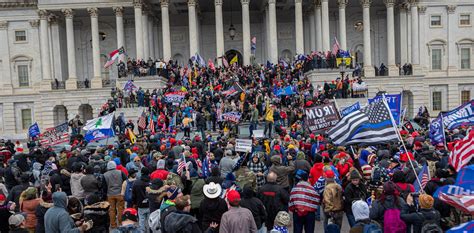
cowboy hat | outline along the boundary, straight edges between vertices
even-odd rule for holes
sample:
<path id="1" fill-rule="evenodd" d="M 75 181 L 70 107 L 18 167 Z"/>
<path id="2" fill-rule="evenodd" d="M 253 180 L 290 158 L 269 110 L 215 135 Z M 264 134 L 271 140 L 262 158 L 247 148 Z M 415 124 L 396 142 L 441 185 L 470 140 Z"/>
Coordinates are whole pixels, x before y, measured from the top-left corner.
<path id="1" fill-rule="evenodd" d="M 213 182 L 211 182 L 208 184 L 203 186 L 203 191 L 205 196 L 211 199 L 218 198 L 216 197 L 220 196 L 222 189 L 220 185 Z"/>

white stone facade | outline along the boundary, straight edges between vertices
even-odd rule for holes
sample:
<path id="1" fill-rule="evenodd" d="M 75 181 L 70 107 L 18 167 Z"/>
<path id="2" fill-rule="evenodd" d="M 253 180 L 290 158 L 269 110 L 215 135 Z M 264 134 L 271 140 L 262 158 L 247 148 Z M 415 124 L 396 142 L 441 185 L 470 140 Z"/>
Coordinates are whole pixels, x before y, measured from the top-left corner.
<path id="1" fill-rule="evenodd" d="M 350 50 L 359 63 L 363 62 L 371 96 L 380 90 L 410 93 L 409 110 L 413 114 L 420 105 L 427 105 L 434 115 L 457 106 L 474 95 L 474 2 L 467 0 L 362 0 L 355 1 L 341 0 L 289 0 L 285 1 L 265 0 L 43 0 L 33 1 L 9 0 L 0 2 L 0 136 L 15 138 L 25 136 L 24 123 L 37 121 L 43 129 L 52 126 L 63 118 L 63 113 L 67 111 L 67 115 L 85 112 L 90 115 L 89 107 L 94 114 L 109 95 L 109 88 L 103 87 L 102 80 L 114 80 L 117 76 L 117 69 L 104 70 L 103 65 L 107 59 L 108 53 L 122 45 L 129 57 L 174 59 L 184 64 L 189 56 L 196 52 L 206 59 L 214 59 L 233 49 L 242 55 L 244 65 L 250 62 L 250 38 L 257 37 L 256 62 L 264 63 L 268 60 L 275 62 L 281 58 L 291 59 L 298 52 L 331 50 L 334 38 L 338 38 L 342 48 Z M 395 64 L 413 63 L 416 75 L 399 77 Z M 382 63 L 389 67 L 390 77 L 373 77 L 373 65 L 378 66 Z M 57 79 L 67 90 L 52 90 L 51 83 Z M 235 28 L 235 37 L 231 38 L 228 29 L 232 23 Z M 87 79 L 93 89 L 85 89 L 80 86 Z M 21 115 L 30 112 L 21 109 L 31 109 L 31 118 L 27 119 Z M 318 83 L 317 75 L 310 73 L 315 78 L 313 82 Z M 335 79 L 334 75 L 324 79 Z M 216 8 L 222 13 L 216 15 Z"/>

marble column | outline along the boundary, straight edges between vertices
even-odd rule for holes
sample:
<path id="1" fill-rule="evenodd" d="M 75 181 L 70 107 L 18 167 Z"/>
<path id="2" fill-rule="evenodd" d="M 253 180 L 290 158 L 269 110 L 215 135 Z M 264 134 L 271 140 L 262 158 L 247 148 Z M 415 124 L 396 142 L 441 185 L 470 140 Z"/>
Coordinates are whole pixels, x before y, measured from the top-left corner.
<path id="1" fill-rule="evenodd" d="M 99 36 L 98 13 L 98 8 L 87 8 L 87 10 L 90 15 L 91 23 L 92 45 L 92 50 L 93 72 L 93 77 L 91 81 L 91 88 L 102 88 L 101 71 L 100 57 Z"/>
<path id="2" fill-rule="evenodd" d="M 396 65 L 395 58 L 395 39 L 394 18 L 394 5 L 396 1 L 397 0 L 385 0 L 385 2 L 387 10 L 387 55 L 388 75 L 391 76 L 397 76 L 399 75 L 399 71 Z"/>
<path id="3" fill-rule="evenodd" d="M 144 59 L 144 44 L 143 37 L 144 39 L 143 32 L 143 26 L 142 5 L 142 1 L 140 0 L 134 0 L 134 7 L 135 25 L 136 45 L 136 60 L 140 60 Z"/>
<path id="4" fill-rule="evenodd" d="M 188 0 L 188 18 L 189 38 L 189 49 L 190 53 L 189 57 L 193 56 L 198 53 L 198 39 L 197 34 L 196 13 L 196 0 Z"/>
<path id="5" fill-rule="evenodd" d="M 460 69 L 460 64 L 458 61 L 458 55 L 460 56 L 458 53 L 457 47 L 455 30 L 457 29 L 458 21 L 458 17 L 456 13 L 456 5 L 448 5 L 447 7 L 446 5 L 448 16 L 448 26 L 447 24 L 448 32 L 448 40 L 447 38 L 448 43 L 447 48 L 448 54 L 447 59 L 448 57 L 448 65 L 447 67 L 448 71 L 448 75 L 457 72 L 458 68 L 458 65 Z"/>
<path id="6" fill-rule="evenodd" d="M 222 59 L 219 59 L 219 57 L 224 56 L 224 38 L 223 23 L 222 6 L 223 0 L 216 0 L 214 1 L 215 7 L 215 16 L 216 36 L 216 52 L 217 64 L 222 67 Z"/>
<path id="7" fill-rule="evenodd" d="M 303 22 L 302 4 L 302 0 L 295 0 L 295 23 L 296 49 L 296 54 L 304 54 L 304 41 Z"/>
<path id="8" fill-rule="evenodd" d="M 243 65 L 246 66 L 251 64 L 251 42 L 250 25 L 250 21 L 249 6 L 250 0 L 241 0 L 242 12 L 242 25 L 243 33 L 242 31 L 243 39 Z"/>
<path id="9" fill-rule="evenodd" d="M 40 42 L 41 54 L 42 72 L 42 76 L 41 89 L 46 90 L 51 90 L 52 88 L 51 84 L 52 76 L 51 70 L 50 49 L 49 43 L 48 22 L 48 16 L 49 12 L 45 10 L 39 10 L 38 12 L 40 19 Z"/>
<path id="10" fill-rule="evenodd" d="M 408 52 L 407 31 L 407 26 L 399 26 L 400 30 L 399 34 L 400 40 L 400 63 L 402 66 L 406 63 L 408 63 L 408 57 L 407 52 Z M 407 25 L 407 17 L 406 4 L 401 4 L 399 7 L 399 25 Z"/>
<path id="11" fill-rule="evenodd" d="M 142 21 L 143 47 L 143 58 L 146 62 L 150 56 L 150 43 L 149 39 L 148 20 L 148 10 L 142 10 Z"/>
<path id="12" fill-rule="evenodd" d="M 67 48 L 68 70 L 68 78 L 66 82 L 66 89 L 77 89 L 77 76 L 76 72 L 75 49 L 74 32 L 73 23 L 73 17 L 74 13 L 72 9 L 63 9 L 62 12 L 64 13 L 65 17 L 66 28 Z"/>
<path id="13" fill-rule="evenodd" d="M 411 28 L 411 55 L 413 71 L 413 74 L 419 74 L 420 70 L 420 66 L 419 45 L 419 34 L 418 13 L 418 5 L 417 0 L 410 0 L 411 16 L 412 27 Z"/>
<path id="14" fill-rule="evenodd" d="M 270 35 L 269 33 L 270 54 L 270 59 L 269 59 L 271 63 L 276 64 L 278 63 L 278 39 L 277 30 L 276 9 L 276 0 L 268 0 L 269 23 L 269 29 Z"/>
<path id="15" fill-rule="evenodd" d="M 364 73 L 365 77 L 374 77 L 375 75 L 375 71 L 372 64 L 371 49 L 371 36 L 370 15 L 370 5 L 372 0 L 360 0 L 360 2 L 363 7 L 363 31 L 364 53 Z"/>
<path id="16" fill-rule="evenodd" d="M 411 33 L 412 35 L 411 27 L 412 29 L 411 12 L 410 6 L 411 5 L 407 4 L 407 41 L 407 59 L 408 63 L 412 64 L 411 52 L 412 46 Z"/>
<path id="17" fill-rule="evenodd" d="M 162 21 L 162 30 L 163 50 L 163 58 L 166 62 L 170 60 L 172 55 L 171 54 L 171 41 L 170 34 L 169 13 L 169 0 L 160 0 L 161 9 Z"/>
<path id="18" fill-rule="evenodd" d="M 325 51 L 329 51 L 331 50 L 330 43 L 329 24 L 329 13 L 328 0 L 321 0 L 322 16 L 322 50 Z"/>
<path id="19" fill-rule="evenodd" d="M 345 10 L 348 3 L 348 0 L 338 0 L 339 8 L 339 33 L 340 37 L 339 41 L 341 49 L 343 50 L 347 50 L 346 27 L 346 15 Z"/>
<path id="20" fill-rule="evenodd" d="M 4 63 L 3 61 L 9 61 L 10 57 L 9 45 L 8 26 L 8 21 L 1 20 L 0 23 L 0 41 L 3 41 L 0 44 L 0 51 L 4 51 L 0 55 L 0 60 L 3 62 L 0 62 L 0 66 L 3 66 L 2 72 L 6 74 L 10 74 L 10 63 Z M 0 72 L 0 90 L 5 94 L 12 94 L 13 90 L 12 79 L 10 78 L 5 78 Z M 38 34 L 39 20 L 30 20 L 30 24 L 34 30 L 37 36 Z M 11 104 L 13 108 L 13 103 L 11 103 Z M 14 119 L 14 117 L 11 118 Z"/>
<path id="21" fill-rule="evenodd" d="M 315 51 L 316 49 L 316 27 L 315 16 L 314 11 L 312 12 L 310 12 L 309 15 L 310 39 L 310 51 Z"/>
<path id="22" fill-rule="evenodd" d="M 321 13 L 321 0 L 314 0 L 315 19 L 316 35 L 316 51 L 322 51 L 322 32 Z"/>
<path id="23" fill-rule="evenodd" d="M 117 39 L 117 48 L 125 47 L 124 38 L 124 32 L 123 13 L 123 7 L 119 6 L 120 7 L 113 7 L 114 13 L 115 11 L 116 21 Z M 119 60 L 123 60 L 123 56 L 119 56 Z"/>
<path id="24" fill-rule="evenodd" d="M 150 15 L 148 21 L 148 32 L 149 48 L 149 52 L 150 56 L 152 59 L 156 59 L 157 57 L 155 53 L 155 40 L 156 42 L 154 31 L 154 17 Z"/>

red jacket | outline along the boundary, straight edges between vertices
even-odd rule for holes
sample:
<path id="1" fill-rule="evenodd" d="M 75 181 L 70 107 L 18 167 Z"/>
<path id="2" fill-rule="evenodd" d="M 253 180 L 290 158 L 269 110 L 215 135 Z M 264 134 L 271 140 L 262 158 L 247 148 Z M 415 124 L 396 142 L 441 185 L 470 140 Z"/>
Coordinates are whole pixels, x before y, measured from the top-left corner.
<path id="1" fill-rule="evenodd" d="M 311 169 L 310 172 L 309 183 L 314 186 L 314 185 L 318 179 L 322 176 L 323 172 L 324 163 L 315 163 Z"/>
<path id="2" fill-rule="evenodd" d="M 116 169 L 122 171 L 128 178 L 128 172 L 126 168 L 121 165 L 117 165 L 116 168 Z"/>
<path id="3" fill-rule="evenodd" d="M 159 169 L 160 170 L 155 170 L 155 171 L 151 173 L 150 178 L 151 180 L 158 179 L 156 178 L 163 180 L 163 181 L 166 180 L 167 177 L 169 172 L 165 170 Z"/>

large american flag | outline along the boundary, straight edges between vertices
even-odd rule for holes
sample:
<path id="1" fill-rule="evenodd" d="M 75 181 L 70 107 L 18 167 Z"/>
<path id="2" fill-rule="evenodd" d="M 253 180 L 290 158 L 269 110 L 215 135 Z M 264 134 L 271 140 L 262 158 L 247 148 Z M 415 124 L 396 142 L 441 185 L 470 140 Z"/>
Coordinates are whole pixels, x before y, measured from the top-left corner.
<path id="1" fill-rule="evenodd" d="M 153 136 L 156 132 L 155 129 L 155 125 L 153 120 L 153 116 L 151 115 L 150 114 L 149 123 L 150 132 Z"/>
<path id="2" fill-rule="evenodd" d="M 378 144 L 394 140 L 398 140 L 398 136 L 393 126 L 389 108 L 383 101 L 377 101 L 363 108 L 349 114 L 342 118 L 333 128 L 328 131 L 329 138 L 337 145 L 349 145 L 358 143 L 365 144 Z"/>
<path id="3" fill-rule="evenodd" d="M 46 129 L 40 136 L 40 142 L 42 147 L 44 148 L 55 145 L 63 143 L 69 142 L 69 132 L 68 123 L 66 122 L 64 123 L 59 125 L 51 128 Z"/>
<path id="4" fill-rule="evenodd" d="M 463 167 L 469 163 L 470 161 L 474 156 L 474 129 L 471 129 L 468 135 L 463 139 L 457 142 L 454 147 L 449 157 L 449 161 L 452 166 L 458 171 Z"/>
<path id="5" fill-rule="evenodd" d="M 335 43 L 333 44 L 332 53 L 333 55 L 337 55 L 337 54 L 340 49 L 340 45 L 337 39 L 338 38 L 333 38 L 335 39 Z"/>
<path id="6" fill-rule="evenodd" d="M 183 158 L 179 159 L 178 164 L 177 172 L 180 176 L 181 175 L 183 170 L 185 169 L 186 165 L 186 161 L 183 153 L 182 152 L 182 157 Z"/>
<path id="7" fill-rule="evenodd" d="M 138 127 L 142 129 L 145 129 L 146 127 L 146 115 L 144 111 L 143 111 L 140 117 L 139 118 L 138 123 Z"/>
<path id="8" fill-rule="evenodd" d="M 418 175 L 418 179 L 420 180 L 420 183 L 419 184 L 417 180 L 415 180 L 414 187 L 415 191 L 418 192 L 419 192 L 424 189 L 431 178 L 430 177 L 429 171 L 427 165 L 425 164 L 422 169 Z M 421 187 L 420 189 L 420 184 L 421 182 Z"/>

